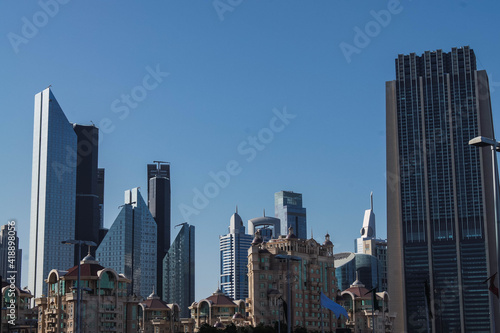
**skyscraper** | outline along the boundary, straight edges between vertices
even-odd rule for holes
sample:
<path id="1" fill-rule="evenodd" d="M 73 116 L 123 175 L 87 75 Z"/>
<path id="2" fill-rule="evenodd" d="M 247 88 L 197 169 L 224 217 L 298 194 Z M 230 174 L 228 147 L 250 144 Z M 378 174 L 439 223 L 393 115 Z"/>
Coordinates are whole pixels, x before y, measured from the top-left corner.
<path id="1" fill-rule="evenodd" d="M 128 291 L 140 296 L 145 297 L 151 293 L 152 286 L 156 285 L 156 250 L 157 246 L 156 241 L 156 224 L 147 207 L 137 187 L 132 189 L 125 191 L 125 203 L 122 207 L 117 217 L 96 251 L 97 258 L 103 266 L 111 268 L 119 272 L 123 272 L 127 278 L 133 280 Z"/>
<path id="2" fill-rule="evenodd" d="M 186 318 L 190 317 L 190 312 L 188 308 L 194 301 L 195 297 L 195 227 L 183 222 L 182 227 L 168 251 L 163 261 L 164 279 L 163 300 L 169 303 L 176 303 L 180 306 L 181 312 L 181 317 Z"/>
<path id="3" fill-rule="evenodd" d="M 75 238 L 75 213 L 77 136 L 50 89 L 50 87 L 35 96 L 32 177 L 30 231 L 30 250 L 28 286 L 34 297 L 39 297 L 43 294 L 47 294 L 47 288 L 44 281 L 51 269 L 63 269 L 74 266 L 74 247 L 61 244 L 61 241 Z"/>
<path id="4" fill-rule="evenodd" d="M 301 239 L 307 239 L 307 232 L 306 209 L 302 207 L 302 194 L 289 191 L 283 191 L 275 193 L 275 217 L 280 219 L 281 233 L 283 236 L 288 234 L 289 227 L 292 227 L 295 232 L 297 237 Z"/>
<path id="5" fill-rule="evenodd" d="M 73 128 L 77 136 L 77 165 L 75 213 L 75 240 L 81 240 L 92 241 L 99 245 L 99 230 L 101 226 L 100 205 L 100 201 L 98 183 L 98 150 L 99 132 L 98 128 L 93 125 L 87 126 L 83 125 L 73 124 Z M 74 264 L 77 265 L 82 258 L 78 258 L 77 244 L 75 248 Z M 91 253 L 94 257 L 96 248 L 91 247 Z"/>
<path id="6" fill-rule="evenodd" d="M 149 209 L 157 225 L 157 281 L 156 288 L 158 295 L 163 295 L 163 260 L 170 246 L 171 232 L 171 196 L 170 173 L 170 164 L 163 162 L 156 162 L 157 164 L 147 164 L 148 188 L 148 203 Z"/>
<path id="7" fill-rule="evenodd" d="M 373 193 L 370 194 L 370 208 L 365 211 L 363 222 L 363 226 L 360 231 L 361 237 L 355 240 L 355 254 L 366 254 L 374 256 L 378 259 L 378 263 L 379 267 L 377 268 L 379 276 L 378 287 L 377 291 L 387 291 L 387 240 L 376 238 L 376 232 L 375 215 L 373 211 Z M 367 282 L 362 280 L 365 285 L 369 285 Z"/>
<path id="8" fill-rule="evenodd" d="M 21 280 L 22 256 L 22 251 L 19 247 L 19 239 L 17 235 L 16 226 L 8 224 L 0 227 L 0 275 L 2 278 L 0 282 L 4 281 L 14 273 L 6 273 L 10 271 L 15 271 L 16 278 L 15 280 L 15 284 L 19 289 Z M 8 248 L 13 248 L 13 250 Z"/>
<path id="9" fill-rule="evenodd" d="M 248 250 L 251 246 L 253 236 L 245 234 L 245 228 L 236 208 L 236 212 L 231 216 L 229 229 L 229 233 L 219 237 L 220 243 L 220 280 L 221 288 L 225 295 L 229 296 L 234 300 L 244 299 L 248 297 Z"/>
<path id="10" fill-rule="evenodd" d="M 441 50 L 424 52 L 421 56 L 400 54 L 396 60 L 396 80 L 386 82 L 387 142 L 388 281 L 393 309 L 400 309 L 394 327 L 394 331 L 471 332 L 491 331 L 494 317 L 499 324 L 498 299 L 492 297 L 485 280 L 497 271 L 495 247 L 494 216 L 491 152 L 468 146 L 469 140 L 479 135 L 494 137 L 487 72 L 476 69 L 476 58 L 472 48 L 454 48 L 447 53 Z M 427 303 L 425 290 L 429 290 Z"/>

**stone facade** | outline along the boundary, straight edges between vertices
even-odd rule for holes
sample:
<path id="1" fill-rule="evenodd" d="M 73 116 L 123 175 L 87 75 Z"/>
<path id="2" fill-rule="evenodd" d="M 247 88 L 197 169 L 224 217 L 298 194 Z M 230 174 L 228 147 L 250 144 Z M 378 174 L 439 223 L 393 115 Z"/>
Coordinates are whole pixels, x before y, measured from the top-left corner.
<path id="1" fill-rule="evenodd" d="M 88 255 L 81 262 L 81 275 L 80 279 L 82 288 L 81 307 L 81 333 L 118 332 L 130 333 L 138 331 L 138 305 L 141 300 L 138 296 L 128 294 L 127 289 L 131 281 L 124 276 L 111 269 L 102 267 L 92 256 Z M 77 297 L 76 290 L 78 275 L 78 266 L 74 266 L 66 271 L 51 270 L 46 281 L 48 285 L 48 295 L 34 300 L 38 308 L 38 333 L 52 332 L 77 333 L 76 321 L 77 315 Z"/>
<path id="2" fill-rule="evenodd" d="M 260 324 L 273 325 L 279 321 L 283 323 L 286 319 L 284 302 L 291 308 L 291 316 L 290 321 L 293 327 L 300 326 L 312 331 L 321 329 L 321 324 L 325 326 L 325 331 L 335 331 L 337 327 L 344 327 L 344 319 L 337 318 L 328 310 L 320 308 L 320 296 L 321 292 L 331 299 L 336 300 L 338 290 L 335 272 L 333 253 L 333 245 L 327 233 L 324 243 L 320 244 L 313 239 L 298 239 L 290 227 L 288 236 L 281 236 L 277 239 L 272 239 L 268 242 L 263 242 L 258 231 L 248 253 L 249 283 L 248 314 L 253 326 Z M 287 291 L 288 280 L 290 284 L 290 300 Z M 287 279 L 288 269 L 291 277 Z"/>

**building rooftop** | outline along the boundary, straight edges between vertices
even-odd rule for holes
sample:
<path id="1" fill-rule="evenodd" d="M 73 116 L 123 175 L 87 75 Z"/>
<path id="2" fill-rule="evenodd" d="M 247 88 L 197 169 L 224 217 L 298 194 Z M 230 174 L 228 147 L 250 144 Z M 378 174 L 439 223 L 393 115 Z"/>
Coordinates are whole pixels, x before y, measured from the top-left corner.
<path id="1" fill-rule="evenodd" d="M 237 305 L 233 302 L 231 298 L 227 297 L 220 289 L 218 289 L 209 297 L 205 299 L 209 301 L 214 305 L 221 305 L 232 306 L 236 307 Z"/>

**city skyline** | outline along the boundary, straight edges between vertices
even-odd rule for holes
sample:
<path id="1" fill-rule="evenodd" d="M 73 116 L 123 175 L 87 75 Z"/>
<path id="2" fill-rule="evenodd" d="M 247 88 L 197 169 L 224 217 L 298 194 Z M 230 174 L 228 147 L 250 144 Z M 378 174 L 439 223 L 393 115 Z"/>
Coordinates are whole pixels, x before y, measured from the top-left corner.
<path id="1" fill-rule="evenodd" d="M 226 228 L 226 218 L 238 204 L 240 214 L 246 218 L 261 216 L 263 208 L 272 216 L 274 191 L 289 190 L 303 193 L 308 216 L 308 235 L 312 227 L 316 240 L 329 231 L 337 253 L 352 250 L 352 240 L 357 237 L 368 194 L 374 192 L 379 238 L 386 238 L 385 115 L 384 82 L 394 77 L 394 58 L 401 54 L 469 45 L 479 54 L 478 68 L 489 71 L 493 111 L 498 108 L 500 67 L 496 58 L 499 50 L 496 40 L 498 4 L 493 2 L 433 3 L 433 10 L 423 3 L 403 1 L 375 34 L 366 35 L 365 29 L 378 22 L 371 12 L 379 13 L 393 3 L 305 3 L 300 1 L 256 3 L 245 1 L 231 11 L 224 12 L 222 21 L 211 2 L 196 4 L 169 2 L 158 4 L 124 2 L 120 5 L 101 3 L 91 6 L 74 2 L 59 5 L 57 13 L 28 37 L 23 36 L 23 25 L 44 9 L 38 4 L 2 3 L 0 8 L 8 14 L 0 24 L 4 37 L 0 45 L 4 61 L 4 105 L 6 130 L 0 133 L 2 142 L 12 143 L 2 146 L 2 180 L 8 190 L 0 194 L 4 209 L 0 213 L 2 220 L 16 219 L 23 256 L 23 272 L 28 272 L 30 171 L 31 165 L 33 95 L 50 84 L 69 120 L 90 126 L 92 121 L 100 129 L 99 166 L 106 168 L 104 226 L 109 228 L 123 202 L 123 190 L 139 186 L 145 190 L 144 165 L 158 159 L 171 161 L 172 168 L 172 225 L 186 221 L 179 208 L 182 203 L 196 210 L 187 220 L 197 228 L 197 245 L 207 251 L 197 251 L 197 299 L 214 291 L 219 271 L 208 261 L 218 250 L 217 236 Z M 202 192 L 209 182 L 218 185 L 218 195 L 194 206 L 195 188 Z M 15 53 L 8 36 L 11 32 L 26 39 Z M 228 181 L 221 173 L 233 159 L 239 163 Z M 357 49 L 347 60 L 340 46 L 342 42 Z M 264 140 L 257 142 L 262 149 L 253 148 L 247 137 L 258 137 L 259 133 Z M 122 102 L 122 95 L 133 95 L 138 99 Z M 435 23 L 430 26 L 421 24 L 422 17 Z M 460 26 L 449 25 L 450 19 L 462 22 Z M 285 112 L 296 117 L 281 119 Z M 133 152 L 134 159 L 121 151 Z M 27 285 L 26 275 L 21 286 Z"/>

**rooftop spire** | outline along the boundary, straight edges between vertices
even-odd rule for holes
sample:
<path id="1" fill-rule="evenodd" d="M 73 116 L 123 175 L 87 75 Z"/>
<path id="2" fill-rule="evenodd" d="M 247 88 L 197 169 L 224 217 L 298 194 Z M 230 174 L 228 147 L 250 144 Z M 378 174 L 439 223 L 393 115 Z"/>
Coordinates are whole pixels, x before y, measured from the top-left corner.
<path id="1" fill-rule="evenodd" d="M 371 206 L 371 210 L 373 210 L 373 190 L 370 195 Z"/>

